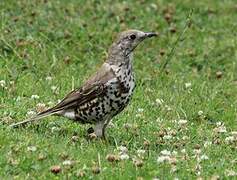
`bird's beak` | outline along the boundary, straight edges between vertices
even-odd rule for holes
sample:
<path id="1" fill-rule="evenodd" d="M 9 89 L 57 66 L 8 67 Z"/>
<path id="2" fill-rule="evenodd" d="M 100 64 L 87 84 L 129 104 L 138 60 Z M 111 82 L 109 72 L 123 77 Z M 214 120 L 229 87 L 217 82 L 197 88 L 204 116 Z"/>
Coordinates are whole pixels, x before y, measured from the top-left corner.
<path id="1" fill-rule="evenodd" d="M 144 36 L 149 38 L 154 36 L 158 36 L 158 34 L 154 32 L 147 32 L 144 34 L 146 35 Z"/>

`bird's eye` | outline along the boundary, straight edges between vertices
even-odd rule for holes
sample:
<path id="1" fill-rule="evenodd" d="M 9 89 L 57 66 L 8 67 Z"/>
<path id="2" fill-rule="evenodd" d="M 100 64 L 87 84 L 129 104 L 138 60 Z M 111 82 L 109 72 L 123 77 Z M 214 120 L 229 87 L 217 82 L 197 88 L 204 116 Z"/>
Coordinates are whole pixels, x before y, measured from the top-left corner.
<path id="1" fill-rule="evenodd" d="M 136 39 L 136 35 L 132 34 L 131 36 L 130 34 L 130 39 L 132 40 Z"/>

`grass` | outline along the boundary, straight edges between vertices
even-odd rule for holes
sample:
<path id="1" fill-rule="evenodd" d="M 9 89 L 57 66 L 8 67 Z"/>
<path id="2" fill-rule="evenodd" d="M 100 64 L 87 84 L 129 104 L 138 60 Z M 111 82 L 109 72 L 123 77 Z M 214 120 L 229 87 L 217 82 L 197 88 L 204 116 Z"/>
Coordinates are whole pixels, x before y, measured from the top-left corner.
<path id="1" fill-rule="evenodd" d="M 212 0 L 191 1 L 187 0 L 167 1 L 163 0 L 155 1 L 106 1 L 64 0 L 56 1 L 32 0 L 8 1 L 1 1 L 0 56 L 0 78 L 1 82 L 0 91 L 0 116 L 1 120 L 0 133 L 0 179 L 75 179 L 82 176 L 86 179 L 148 179 L 157 178 L 162 179 L 231 178 L 236 178 L 237 168 L 237 136 L 232 132 L 237 131 L 237 50 L 236 28 L 237 9 L 235 0 L 216 1 Z M 80 125 L 59 117 L 51 117 L 28 127 L 15 130 L 7 128 L 9 124 L 24 119 L 28 111 L 34 111 L 38 103 L 44 103 L 49 106 L 55 103 L 73 88 L 78 87 L 100 66 L 106 57 L 108 48 L 119 31 L 132 28 L 148 31 L 156 31 L 160 33 L 160 37 L 145 42 L 136 49 L 134 63 L 134 68 L 136 73 L 137 87 L 132 101 L 125 111 L 113 119 L 113 127 L 107 130 L 109 144 L 97 140 L 89 141 L 84 137 L 87 126 Z M 165 62 L 177 39 L 184 29 L 187 16 L 192 8 L 193 12 L 189 27 L 175 47 L 175 53 L 171 56 L 164 72 L 160 72 L 161 65 Z M 120 146 L 125 146 L 128 150 L 129 160 L 112 161 L 120 156 Z M 58 174 L 52 173 L 51 168 L 55 165 L 60 166 L 61 170 Z M 38 95 L 40 99 L 32 99 L 31 95 Z M 139 155 L 138 150 L 145 150 L 145 154 Z M 45 77 L 52 77 L 51 81 Z M 162 163 L 162 158 L 167 160 Z"/>

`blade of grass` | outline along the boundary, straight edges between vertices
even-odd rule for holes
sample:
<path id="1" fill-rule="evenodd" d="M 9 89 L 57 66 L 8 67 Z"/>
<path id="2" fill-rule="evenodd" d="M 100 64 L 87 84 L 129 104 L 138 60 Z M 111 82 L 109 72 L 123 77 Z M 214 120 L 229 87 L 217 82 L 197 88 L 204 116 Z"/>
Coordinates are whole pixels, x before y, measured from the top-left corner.
<path id="1" fill-rule="evenodd" d="M 193 13 L 193 9 L 191 9 L 187 17 L 185 25 L 182 32 L 179 34 L 176 40 L 171 49 L 170 53 L 168 54 L 166 59 L 164 63 L 162 64 L 164 65 L 161 65 L 160 73 L 164 72 L 164 71 L 168 64 L 171 60 L 174 55 L 175 51 L 176 48 L 181 39 L 189 27 L 190 27 L 191 19 Z"/>

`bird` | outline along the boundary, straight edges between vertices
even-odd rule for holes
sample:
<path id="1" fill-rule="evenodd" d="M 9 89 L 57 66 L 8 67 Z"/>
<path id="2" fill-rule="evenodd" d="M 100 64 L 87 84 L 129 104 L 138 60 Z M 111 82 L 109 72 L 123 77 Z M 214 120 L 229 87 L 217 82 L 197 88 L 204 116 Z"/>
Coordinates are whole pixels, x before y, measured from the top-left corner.
<path id="1" fill-rule="evenodd" d="M 32 118 L 11 125 L 9 126 L 14 128 L 26 125 L 27 123 L 37 121 L 51 115 L 63 116 L 64 117 L 82 124 L 91 124 L 95 126 L 88 129 L 88 133 L 94 133 L 99 138 L 105 138 L 105 131 L 107 126 L 113 117 L 120 113 L 128 104 L 133 94 L 135 86 L 135 80 L 133 68 L 133 53 L 137 46 L 145 39 L 157 36 L 158 34 L 154 32 L 145 32 L 132 29 L 121 32 L 112 44 L 109 49 L 107 58 L 102 65 L 89 79 L 85 81 L 81 87 L 72 91 L 68 94 L 57 104 L 53 107 L 39 113 Z"/>

